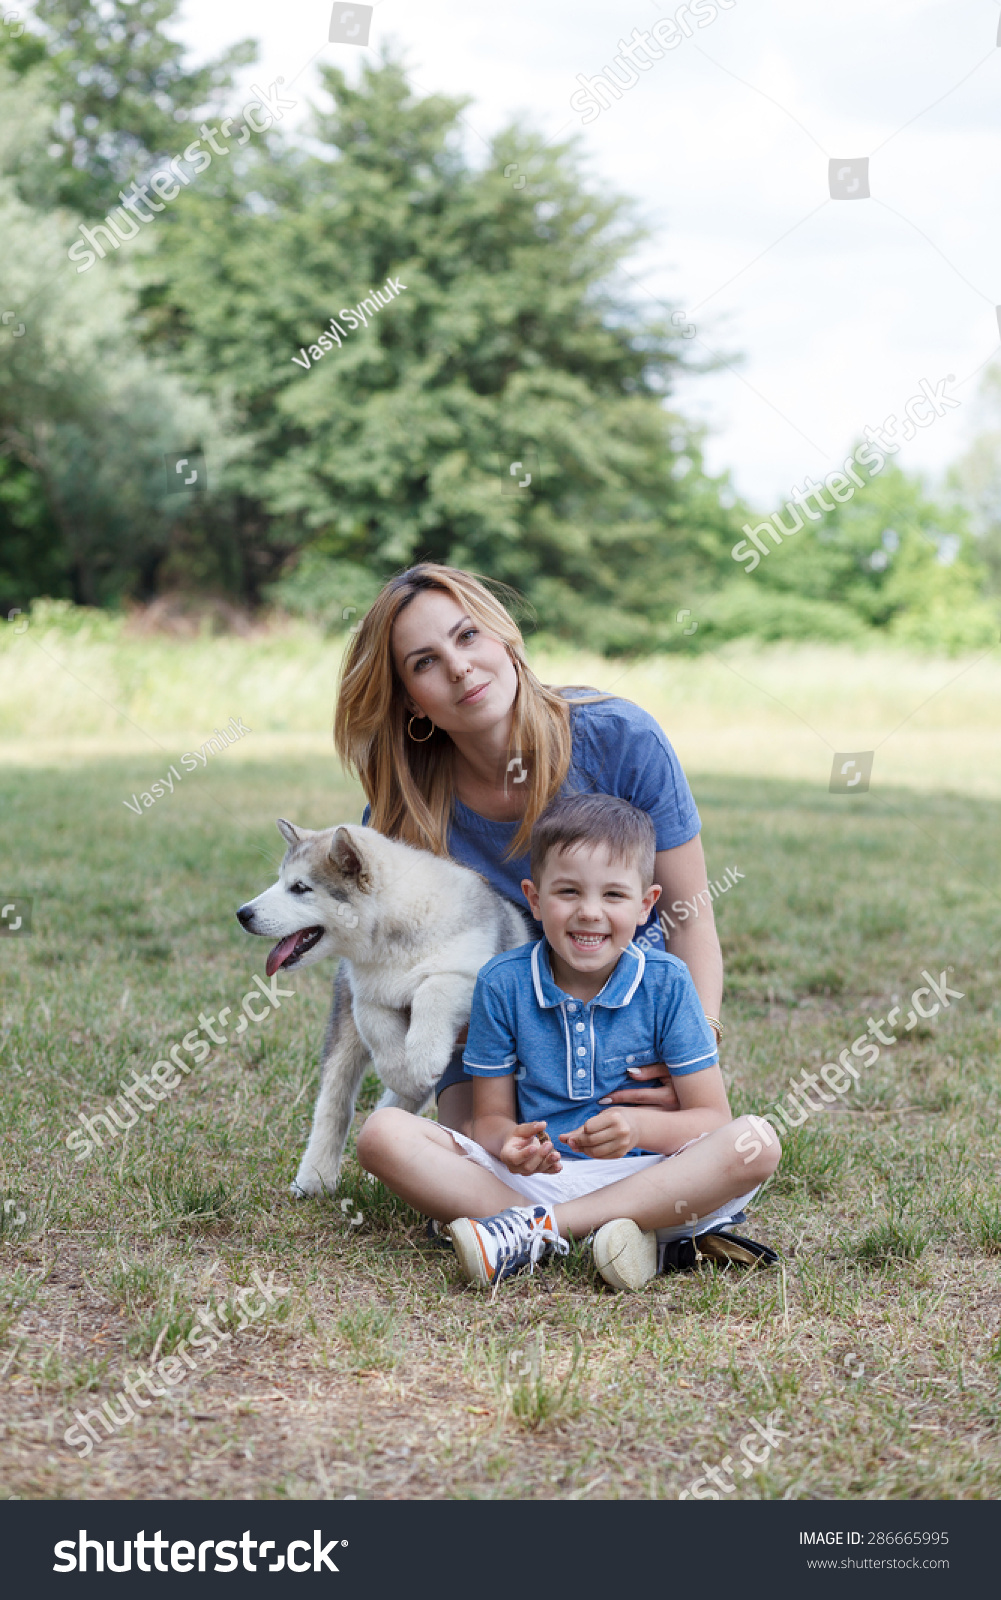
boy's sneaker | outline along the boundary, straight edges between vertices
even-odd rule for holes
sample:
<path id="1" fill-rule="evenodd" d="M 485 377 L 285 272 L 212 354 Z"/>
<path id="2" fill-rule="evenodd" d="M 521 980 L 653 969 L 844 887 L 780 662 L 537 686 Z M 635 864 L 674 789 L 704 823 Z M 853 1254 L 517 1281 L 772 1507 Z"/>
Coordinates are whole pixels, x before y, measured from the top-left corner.
<path id="1" fill-rule="evenodd" d="M 593 1240 L 593 1253 L 595 1264 L 603 1279 L 615 1289 L 639 1291 L 658 1273 L 658 1243 L 655 1230 L 643 1232 L 635 1222 L 625 1217 L 608 1222 L 597 1230 Z"/>
<path id="2" fill-rule="evenodd" d="M 554 1217 L 548 1206 L 539 1205 L 511 1207 L 489 1218 L 462 1217 L 452 1222 L 447 1228 L 463 1273 L 469 1281 L 481 1287 L 490 1287 L 527 1266 L 532 1272 L 536 1263 L 551 1254 L 566 1255 L 570 1247 L 560 1236 Z"/>
<path id="3" fill-rule="evenodd" d="M 695 1237 L 685 1236 L 666 1242 L 659 1250 L 655 1231 L 644 1232 L 630 1219 L 618 1219 L 604 1225 L 593 1237 L 594 1262 L 604 1280 L 616 1289 L 640 1290 L 657 1274 L 693 1270 L 705 1259 L 722 1265 L 767 1266 L 778 1262 L 777 1253 L 769 1247 L 743 1236 L 718 1229 L 708 1231 Z"/>
<path id="4" fill-rule="evenodd" d="M 770 1247 L 747 1237 L 732 1233 L 727 1229 L 715 1229 L 696 1237 L 695 1244 L 700 1255 L 721 1264 L 736 1264 L 753 1267 L 760 1265 L 766 1266 L 776 1264 L 779 1259 L 777 1252 Z"/>
<path id="5" fill-rule="evenodd" d="M 722 1265 L 736 1264 L 750 1267 L 775 1265 L 778 1261 L 778 1255 L 771 1247 L 729 1231 L 728 1223 L 725 1228 L 712 1229 L 695 1237 L 683 1237 L 667 1242 L 663 1247 L 661 1273 L 693 1270 L 706 1260 Z"/>

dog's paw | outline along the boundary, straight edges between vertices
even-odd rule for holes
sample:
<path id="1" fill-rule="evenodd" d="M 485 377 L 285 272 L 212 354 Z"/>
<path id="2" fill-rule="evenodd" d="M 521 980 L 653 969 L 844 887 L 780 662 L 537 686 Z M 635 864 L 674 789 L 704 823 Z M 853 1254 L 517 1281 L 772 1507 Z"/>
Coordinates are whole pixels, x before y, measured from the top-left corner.
<path id="1" fill-rule="evenodd" d="M 290 1192 L 293 1198 L 298 1200 L 321 1198 L 325 1195 L 333 1195 L 336 1190 L 338 1179 L 338 1173 L 324 1176 L 315 1168 L 302 1166 L 290 1187 Z"/>

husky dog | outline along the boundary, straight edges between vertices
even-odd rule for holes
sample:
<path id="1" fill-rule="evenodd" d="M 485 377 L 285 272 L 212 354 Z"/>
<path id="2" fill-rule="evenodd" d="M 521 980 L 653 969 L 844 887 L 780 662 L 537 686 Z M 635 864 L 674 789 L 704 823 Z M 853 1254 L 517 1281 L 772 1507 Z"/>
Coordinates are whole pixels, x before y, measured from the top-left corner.
<path id="1" fill-rule="evenodd" d="M 530 938 L 528 922 L 476 872 L 358 825 L 343 825 L 315 833 L 280 818 L 277 825 L 288 845 L 277 883 L 235 913 L 248 933 L 279 940 L 267 956 L 266 975 L 313 964 L 329 956 L 341 956 L 322 1053 L 321 1083 L 310 1138 L 291 1191 L 298 1196 L 318 1196 L 335 1188 L 359 1085 L 370 1061 L 387 1089 L 380 1103 L 420 1113 L 449 1062 L 457 1035 L 468 1021 L 476 974 L 489 958 Z"/>

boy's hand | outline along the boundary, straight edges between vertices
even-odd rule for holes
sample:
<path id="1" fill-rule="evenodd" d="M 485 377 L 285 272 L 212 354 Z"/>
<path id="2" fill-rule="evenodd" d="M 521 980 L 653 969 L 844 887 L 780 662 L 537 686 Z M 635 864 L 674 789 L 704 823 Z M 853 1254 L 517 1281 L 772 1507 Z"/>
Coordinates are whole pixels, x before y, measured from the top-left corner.
<path id="1" fill-rule="evenodd" d="M 545 1131 L 546 1122 L 535 1122 L 527 1124 L 518 1125 L 507 1135 L 497 1157 L 511 1172 L 522 1175 L 529 1175 L 537 1173 L 558 1173 L 561 1169 L 561 1158 Z"/>
<path id="2" fill-rule="evenodd" d="M 661 1110 L 676 1111 L 680 1108 L 677 1094 L 666 1064 L 654 1064 L 650 1066 L 626 1069 L 634 1081 L 634 1086 L 613 1092 L 602 1101 L 617 1104 L 633 1104 Z M 649 1085 L 643 1080 L 654 1080 Z M 656 1079 L 665 1079 L 662 1084 Z"/>
<path id="3" fill-rule="evenodd" d="M 561 1136 L 561 1140 L 574 1150 L 597 1159 L 618 1159 L 639 1143 L 638 1137 L 628 1107 L 612 1107 L 587 1120 L 579 1129 L 573 1130 Z"/>

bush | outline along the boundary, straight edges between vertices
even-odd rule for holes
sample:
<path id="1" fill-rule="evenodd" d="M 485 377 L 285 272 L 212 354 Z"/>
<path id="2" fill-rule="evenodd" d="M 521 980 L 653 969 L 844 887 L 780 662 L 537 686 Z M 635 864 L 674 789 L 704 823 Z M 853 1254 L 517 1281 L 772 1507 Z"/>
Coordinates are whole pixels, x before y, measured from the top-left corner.
<path id="1" fill-rule="evenodd" d="M 693 614 L 701 619 L 696 637 L 706 645 L 738 637 L 751 637 L 767 642 L 790 640 L 813 642 L 862 643 L 872 638 L 872 631 L 848 606 L 833 602 L 810 599 L 791 593 L 767 589 L 744 578 L 728 584 L 699 608 L 693 607 Z"/>
<path id="2" fill-rule="evenodd" d="M 375 599 L 382 585 L 378 577 L 360 564 L 329 558 L 317 549 L 307 549 L 290 573 L 265 589 L 264 596 L 268 601 L 295 616 L 300 616 L 320 626 L 328 633 L 345 630 L 359 621 Z"/>

